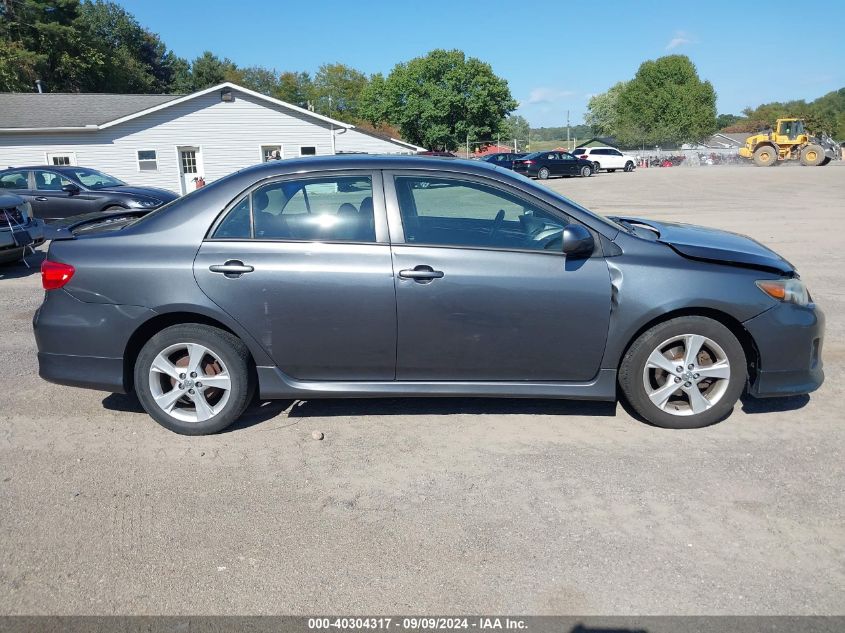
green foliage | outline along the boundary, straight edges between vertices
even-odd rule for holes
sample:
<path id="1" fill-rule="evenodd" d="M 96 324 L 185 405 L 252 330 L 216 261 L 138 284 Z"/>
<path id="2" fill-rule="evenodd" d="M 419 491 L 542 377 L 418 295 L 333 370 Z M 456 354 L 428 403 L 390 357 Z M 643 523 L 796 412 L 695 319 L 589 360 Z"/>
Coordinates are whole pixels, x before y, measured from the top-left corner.
<path id="1" fill-rule="evenodd" d="M 511 114 L 505 117 L 501 125 L 498 136 L 503 144 L 510 145 L 516 140 L 517 142 L 517 149 L 521 150 L 528 146 L 529 136 L 531 132 L 529 122 L 523 116 Z"/>
<path id="2" fill-rule="evenodd" d="M 617 136 L 619 125 L 617 104 L 619 95 L 626 86 L 626 82 L 619 82 L 604 93 L 592 96 L 587 105 L 588 110 L 585 116 L 585 122 L 592 130 L 595 135 L 606 136 Z"/>
<path id="3" fill-rule="evenodd" d="M 532 148 L 538 142 L 555 141 L 553 142 L 565 141 L 567 137 L 567 129 L 564 125 L 559 127 L 543 127 L 531 129 L 531 138 Z M 569 138 L 583 140 L 597 135 L 590 125 L 578 124 L 569 127 Z"/>
<path id="4" fill-rule="evenodd" d="M 85 88 L 90 78 L 103 72 L 107 54 L 90 42 L 80 17 L 79 0 L 17 0 L 6 4 L 7 12 L 0 21 L 0 91 L 33 91 L 35 79 L 43 79 L 51 90 L 77 91 Z"/>
<path id="5" fill-rule="evenodd" d="M 743 117 L 731 114 L 721 114 L 717 116 L 716 123 L 719 130 L 723 130 L 728 127 L 733 126 L 743 119 Z"/>
<path id="6" fill-rule="evenodd" d="M 309 73 L 305 72 L 294 72 L 288 71 L 282 73 L 279 77 L 273 96 L 288 103 L 303 107 L 307 107 L 309 102 L 313 99 L 313 85 Z"/>
<path id="7" fill-rule="evenodd" d="M 340 63 L 322 65 L 318 70 L 313 81 L 313 97 L 315 110 L 323 115 L 352 122 L 356 121 L 359 117 L 359 102 L 361 95 L 367 84 L 367 77 L 362 73 L 350 67 Z"/>
<path id="8" fill-rule="evenodd" d="M 746 108 L 743 112 L 746 118 L 735 125 L 748 124 L 752 123 L 757 124 L 774 125 L 777 118 L 792 117 L 799 117 L 805 119 L 808 130 L 814 133 L 828 133 L 838 139 L 845 139 L 845 87 L 826 94 L 809 103 L 803 100 L 797 100 L 786 102 L 774 102 L 760 105 L 756 108 Z"/>
<path id="9" fill-rule="evenodd" d="M 191 91 L 200 90 L 227 81 L 238 81 L 240 78 L 237 68 L 233 62 L 227 58 L 221 59 L 209 51 L 205 51 L 202 55 L 196 58 L 191 64 Z"/>
<path id="10" fill-rule="evenodd" d="M 275 70 L 271 70 L 260 66 L 252 66 L 237 69 L 237 76 L 236 83 L 257 92 L 271 96 L 274 96 L 278 86 L 277 74 Z"/>
<path id="11" fill-rule="evenodd" d="M 636 145 L 642 143 L 647 145 L 678 144 L 702 140 L 716 131 L 716 93 L 709 81 L 700 81 L 694 65 L 688 57 L 680 55 L 670 55 L 651 61 L 644 62 L 633 79 L 622 88 L 617 99 L 617 139 L 624 145 Z"/>
<path id="12" fill-rule="evenodd" d="M 385 121 L 373 120 L 374 123 L 388 122 L 398 126 L 407 141 L 430 148 L 454 150 L 462 146 L 467 140 L 493 138 L 499 130 L 504 117 L 516 108 L 517 103 L 512 97 L 506 81 L 496 76 L 489 65 L 475 58 L 467 58 L 462 51 L 437 49 L 424 56 L 396 65 L 386 79 L 369 92 L 366 99 L 365 118 L 378 119 L 381 111 Z"/>

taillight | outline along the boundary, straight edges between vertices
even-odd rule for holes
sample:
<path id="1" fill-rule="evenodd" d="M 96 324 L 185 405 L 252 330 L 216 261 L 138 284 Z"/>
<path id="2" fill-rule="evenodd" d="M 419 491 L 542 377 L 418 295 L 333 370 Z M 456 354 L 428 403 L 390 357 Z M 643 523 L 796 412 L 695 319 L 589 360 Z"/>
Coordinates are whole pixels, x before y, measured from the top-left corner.
<path id="1" fill-rule="evenodd" d="M 522 164 L 526 165 L 530 165 L 534 164 L 534 161 L 532 160 L 526 160 L 522 161 Z"/>
<path id="2" fill-rule="evenodd" d="M 61 288 L 69 282 L 75 271 L 74 267 L 68 264 L 47 260 L 43 260 L 41 267 L 42 285 L 45 290 L 52 290 Z"/>

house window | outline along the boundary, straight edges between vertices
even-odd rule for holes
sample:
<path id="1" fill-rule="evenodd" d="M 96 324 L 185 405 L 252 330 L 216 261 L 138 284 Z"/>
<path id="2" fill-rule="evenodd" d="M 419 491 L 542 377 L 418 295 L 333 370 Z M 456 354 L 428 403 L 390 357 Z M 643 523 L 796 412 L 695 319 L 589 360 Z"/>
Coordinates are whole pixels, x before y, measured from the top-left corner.
<path id="1" fill-rule="evenodd" d="M 54 166 L 65 166 L 76 165 L 76 160 L 75 153 L 71 152 L 60 152 L 56 153 L 47 153 L 47 163 Z"/>
<path id="2" fill-rule="evenodd" d="M 274 159 L 281 158 L 281 145 L 261 145 L 262 161 L 267 162 Z"/>
<path id="3" fill-rule="evenodd" d="M 190 149 L 192 150 L 181 150 L 180 155 L 183 174 L 197 174 L 197 167 L 196 150 Z"/>
<path id="4" fill-rule="evenodd" d="M 156 151 L 152 150 L 140 150 L 137 152 L 138 162 L 139 171 L 157 171 L 157 160 Z"/>
<path id="5" fill-rule="evenodd" d="M 300 147 L 300 154 L 301 156 L 305 156 L 316 155 L 316 148 L 312 146 L 302 146 L 304 147 Z"/>

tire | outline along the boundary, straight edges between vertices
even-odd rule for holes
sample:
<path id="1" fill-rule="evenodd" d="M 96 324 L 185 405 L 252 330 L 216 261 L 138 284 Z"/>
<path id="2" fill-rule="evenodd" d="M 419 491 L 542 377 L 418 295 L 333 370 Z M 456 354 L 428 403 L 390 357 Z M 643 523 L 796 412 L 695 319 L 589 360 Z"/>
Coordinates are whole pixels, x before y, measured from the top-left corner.
<path id="1" fill-rule="evenodd" d="M 631 172 L 634 170 L 635 166 L 633 162 L 632 161 L 628 161 L 625 165 L 624 170 L 626 172 Z"/>
<path id="2" fill-rule="evenodd" d="M 154 335 L 141 349 L 134 366 L 134 386 L 139 400 L 149 415 L 165 428 L 183 435 L 204 435 L 218 432 L 228 427 L 240 417 L 251 400 L 255 385 L 250 366 L 250 355 L 245 345 L 231 333 L 203 324 L 182 324 L 169 327 Z M 192 376 L 188 370 L 193 361 L 197 372 Z M 217 386 L 203 385 L 202 380 L 214 381 Z M 196 353 L 196 360 L 190 357 Z"/>
<path id="3" fill-rule="evenodd" d="M 549 169 L 545 167 L 541 167 L 538 172 L 538 177 L 539 179 L 544 180 L 548 179 L 550 175 Z"/>
<path id="4" fill-rule="evenodd" d="M 825 158 L 824 150 L 821 146 L 814 144 L 809 144 L 801 150 L 800 159 L 801 164 L 805 166 L 820 166 Z"/>
<path id="5" fill-rule="evenodd" d="M 583 166 L 580 171 L 580 176 L 583 177 L 588 177 L 592 176 L 593 172 L 593 170 L 588 166 Z"/>
<path id="6" fill-rule="evenodd" d="M 825 166 L 829 164 L 832 160 L 831 158 L 826 156 L 822 162 L 821 161 L 820 166 Z"/>
<path id="7" fill-rule="evenodd" d="M 754 164 L 758 166 L 764 167 L 773 165 L 777 163 L 777 152 L 771 145 L 764 145 L 756 149 L 753 155 Z"/>
<path id="8" fill-rule="evenodd" d="M 593 170 L 596 174 L 601 168 L 601 166 L 599 162 L 593 162 Z"/>
<path id="9" fill-rule="evenodd" d="M 701 428 L 718 422 L 727 417 L 744 389 L 747 376 L 747 365 L 744 350 L 734 334 L 727 327 L 712 319 L 699 316 L 686 316 L 672 319 L 656 325 L 639 336 L 627 351 L 620 366 L 619 385 L 629 404 L 650 424 L 665 428 L 678 429 Z M 699 348 L 698 353 L 693 355 L 693 368 L 684 362 L 687 351 Z M 707 372 L 714 375 L 701 377 Z"/>
<path id="10" fill-rule="evenodd" d="M 607 172 L 611 173 L 615 173 L 616 169 L 608 169 Z"/>

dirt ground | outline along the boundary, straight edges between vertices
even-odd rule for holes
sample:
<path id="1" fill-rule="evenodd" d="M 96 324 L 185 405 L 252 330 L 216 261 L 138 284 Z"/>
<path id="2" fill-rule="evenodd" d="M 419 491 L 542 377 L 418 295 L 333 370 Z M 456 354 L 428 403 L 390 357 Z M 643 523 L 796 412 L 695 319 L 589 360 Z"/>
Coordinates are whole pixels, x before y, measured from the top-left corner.
<path id="1" fill-rule="evenodd" d="M 795 264 L 828 317 L 824 354 L 828 382 L 810 398 L 742 402 L 726 422 L 698 431 L 667 431 L 640 424 L 617 405 L 555 401 L 435 400 L 320 401 L 273 403 L 256 408 L 233 430 L 213 437 L 183 438 L 158 426 L 128 397 L 51 385 L 38 379 L 30 318 L 41 299 L 39 276 L 18 266 L 0 270 L 0 614 L 29 614 L 556 613 L 569 614 L 845 614 L 845 483 L 843 389 L 845 366 L 845 165 L 822 168 L 713 167 L 653 169 L 549 181 L 549 186 L 598 211 L 686 221 L 746 233 L 775 248 Z M 313 430 L 325 432 L 325 441 L 311 439 Z"/>

